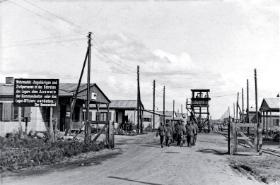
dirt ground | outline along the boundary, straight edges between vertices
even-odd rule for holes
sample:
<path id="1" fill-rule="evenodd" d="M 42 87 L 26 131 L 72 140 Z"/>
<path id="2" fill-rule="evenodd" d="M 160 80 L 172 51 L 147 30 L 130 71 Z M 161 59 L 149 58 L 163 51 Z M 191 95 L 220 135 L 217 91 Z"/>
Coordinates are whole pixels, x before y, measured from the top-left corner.
<path id="1" fill-rule="evenodd" d="M 236 170 L 228 164 L 232 161 L 226 153 L 226 142 L 223 136 L 214 134 L 203 134 L 199 135 L 197 145 L 191 148 L 185 147 L 178 147 L 174 145 L 168 147 L 160 148 L 159 140 L 153 132 L 145 135 L 135 136 L 116 136 L 116 149 L 112 150 L 104 150 L 99 152 L 86 154 L 91 156 L 78 156 L 78 160 L 72 159 L 64 164 L 56 165 L 39 169 L 22 171 L 17 174 L 2 176 L 1 180 L 1 184 L 6 185 L 17 185 L 21 184 L 30 185 L 36 184 L 57 185 L 65 184 L 69 185 L 80 184 L 86 185 L 89 184 L 106 185 L 125 184 L 168 185 L 206 185 L 255 185 L 264 184 L 249 174 L 245 174 L 241 171 Z"/>

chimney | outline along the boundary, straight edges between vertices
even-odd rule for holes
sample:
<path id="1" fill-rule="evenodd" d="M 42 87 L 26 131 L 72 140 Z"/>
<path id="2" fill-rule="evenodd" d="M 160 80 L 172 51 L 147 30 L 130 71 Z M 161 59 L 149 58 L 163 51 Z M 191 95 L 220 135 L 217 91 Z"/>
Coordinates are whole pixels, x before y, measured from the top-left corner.
<path id="1" fill-rule="evenodd" d="M 14 83 L 14 77 L 6 77 L 6 83 L 4 84 L 9 85 L 15 84 Z"/>

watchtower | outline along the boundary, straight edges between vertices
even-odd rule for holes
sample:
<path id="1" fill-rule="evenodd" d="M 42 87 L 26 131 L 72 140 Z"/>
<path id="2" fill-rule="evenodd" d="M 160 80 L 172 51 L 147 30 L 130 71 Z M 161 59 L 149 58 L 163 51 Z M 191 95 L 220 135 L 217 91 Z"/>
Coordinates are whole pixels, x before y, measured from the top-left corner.
<path id="1" fill-rule="evenodd" d="M 211 99 L 209 96 L 210 89 L 191 89 L 192 93 L 191 103 L 186 105 L 190 105 L 186 107 L 190 110 L 191 114 L 190 120 L 192 120 L 196 122 L 198 125 L 200 133 L 203 130 L 201 129 L 210 131 L 210 124 L 209 119 L 210 115 L 209 110 L 209 102 Z"/>

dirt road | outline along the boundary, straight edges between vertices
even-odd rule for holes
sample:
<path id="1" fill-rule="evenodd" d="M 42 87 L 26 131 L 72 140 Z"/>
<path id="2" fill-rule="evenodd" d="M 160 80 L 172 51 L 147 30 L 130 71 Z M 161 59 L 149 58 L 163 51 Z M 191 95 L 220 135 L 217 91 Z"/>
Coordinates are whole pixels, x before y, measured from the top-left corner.
<path id="1" fill-rule="evenodd" d="M 22 184 L 29 185 L 33 184 L 40 185 L 60 185 L 64 184 L 69 185 L 76 185 L 80 184 L 85 185 L 93 184 L 100 185 L 132 184 L 161 185 L 178 185 L 182 184 L 187 185 L 255 185 L 263 184 L 232 170 L 228 164 L 226 152 L 226 142 L 222 136 L 216 135 L 199 135 L 198 141 L 197 145 L 191 148 L 173 146 L 161 148 L 158 143 L 158 139 L 153 132 L 149 134 L 138 136 L 118 136 L 116 140 L 116 149 L 112 151 L 107 150 L 97 154 L 96 158 L 81 164 L 80 166 L 72 165 L 57 169 L 52 169 L 46 172 L 35 175 L 27 175 L 13 176 L 2 178 L 2 184 L 6 185 L 10 184 L 17 185 Z"/>

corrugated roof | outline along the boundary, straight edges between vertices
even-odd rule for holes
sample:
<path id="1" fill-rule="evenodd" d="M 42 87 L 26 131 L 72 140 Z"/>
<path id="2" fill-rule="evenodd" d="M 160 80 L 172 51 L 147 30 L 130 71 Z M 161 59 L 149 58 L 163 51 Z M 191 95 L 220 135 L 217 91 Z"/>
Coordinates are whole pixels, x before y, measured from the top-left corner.
<path id="1" fill-rule="evenodd" d="M 269 107 L 269 108 L 274 109 L 279 109 L 280 107 L 280 98 L 267 98 L 263 99 L 265 100 Z"/>
<path id="2" fill-rule="evenodd" d="M 72 96 L 75 91 L 77 87 L 77 83 L 60 83 L 59 86 L 59 95 L 62 96 Z M 0 83 L 0 95 L 8 95 L 13 96 L 14 92 L 14 85 L 8 85 L 4 83 Z M 79 93 L 87 88 L 87 84 L 81 84 L 79 90 L 80 88 Z M 92 86 L 97 85 L 94 83 L 90 85 Z"/>
<path id="3" fill-rule="evenodd" d="M 75 92 L 77 87 L 77 83 L 60 83 L 59 86 L 59 96 L 73 96 Z M 110 101 L 108 98 L 97 85 L 98 84 L 92 83 L 91 85 L 91 89 L 97 93 L 99 93 L 99 95 L 97 95 L 97 100 L 95 100 L 96 102 L 105 103 L 109 103 Z M 3 96 L 13 96 L 14 94 L 14 85 L 9 85 L 2 83 L 0 83 L 0 95 Z M 80 99 L 86 99 L 86 94 L 87 84 L 83 83 L 80 85 L 78 97 Z"/>
<path id="4" fill-rule="evenodd" d="M 263 110 L 269 110 L 267 111 L 271 110 L 274 111 L 272 110 L 276 111 L 278 110 L 279 112 L 280 108 L 280 98 L 264 98 L 262 102 L 261 107 L 260 109 Z"/>
<path id="5" fill-rule="evenodd" d="M 110 107 L 111 108 L 137 108 L 137 101 L 135 100 L 111 100 Z"/>
<path id="6" fill-rule="evenodd" d="M 114 108 L 129 109 L 136 109 L 137 107 L 137 100 L 111 100 L 111 102 L 109 106 L 110 108 Z M 142 106 L 144 107 L 143 104 Z"/>
<path id="7" fill-rule="evenodd" d="M 14 85 L 9 85 L 2 83 L 0 83 L 0 95 L 13 96 L 14 92 Z"/>

